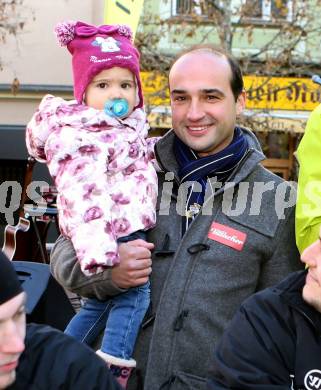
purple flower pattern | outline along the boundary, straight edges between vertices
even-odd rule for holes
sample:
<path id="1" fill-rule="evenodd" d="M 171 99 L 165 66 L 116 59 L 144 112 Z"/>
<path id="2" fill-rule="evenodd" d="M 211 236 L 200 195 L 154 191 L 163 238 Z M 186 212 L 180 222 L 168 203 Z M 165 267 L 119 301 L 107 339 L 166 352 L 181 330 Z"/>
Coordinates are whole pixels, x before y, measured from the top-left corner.
<path id="1" fill-rule="evenodd" d="M 129 220 L 128 220 L 125 218 L 118 218 L 120 219 L 115 219 L 113 222 L 113 226 L 114 230 L 121 234 L 122 236 L 130 233 L 130 228 L 131 226 Z"/>
<path id="2" fill-rule="evenodd" d="M 92 220 L 101 218 L 103 215 L 103 211 L 97 206 L 93 207 L 92 207 L 87 210 L 86 211 L 84 215 L 83 219 L 85 223 L 92 221 Z"/>
<path id="3" fill-rule="evenodd" d="M 84 184 L 83 189 L 84 190 L 83 195 L 83 200 L 85 201 L 94 199 L 93 198 L 93 196 L 97 195 L 101 195 L 101 190 L 98 189 L 96 184 L 95 183 L 92 183 L 88 184 Z"/>
<path id="4" fill-rule="evenodd" d="M 92 145 L 88 145 L 80 146 L 78 150 L 81 155 L 92 155 L 100 153 L 100 148 L 95 145 L 91 144 Z"/>
<path id="5" fill-rule="evenodd" d="M 139 146 L 136 144 L 131 144 L 129 149 L 128 156 L 133 159 L 138 157 L 139 153 Z"/>
<path id="6" fill-rule="evenodd" d="M 115 204 L 121 205 L 125 205 L 130 203 L 130 198 L 122 193 L 111 194 L 111 198 Z"/>

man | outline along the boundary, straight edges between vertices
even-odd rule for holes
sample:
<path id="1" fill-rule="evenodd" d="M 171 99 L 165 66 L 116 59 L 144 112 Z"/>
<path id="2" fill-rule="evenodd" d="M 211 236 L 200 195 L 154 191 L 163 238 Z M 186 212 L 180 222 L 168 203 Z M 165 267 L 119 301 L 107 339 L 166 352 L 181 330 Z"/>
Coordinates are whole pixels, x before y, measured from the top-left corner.
<path id="1" fill-rule="evenodd" d="M 302 261 L 310 268 L 306 271 L 293 273 L 278 285 L 267 289 L 254 295 L 245 301 L 233 319 L 218 345 L 215 355 L 214 372 L 210 380 L 209 389 L 218 390 L 225 389 L 252 390 L 268 389 L 321 390 L 321 237 L 302 252 Z"/>
<path id="2" fill-rule="evenodd" d="M 47 326 L 32 324 L 26 326 L 26 308 L 28 304 L 26 294 L 23 290 L 13 267 L 9 260 L 0 251 L 0 389 L 20 390 L 25 389 L 53 390 L 60 389 L 101 389 L 112 390 L 121 389 L 114 382 L 104 362 L 94 352 L 84 345 L 56 330 Z"/>
<path id="3" fill-rule="evenodd" d="M 53 251 L 51 260 L 52 272 L 59 282 L 81 295 L 89 297 L 95 295 L 101 299 L 146 282 L 150 275 L 152 305 L 139 334 L 134 354 L 138 367 L 130 379 L 128 389 L 162 389 L 205 389 L 211 366 L 208 357 L 230 319 L 243 300 L 256 291 L 272 284 L 300 266 L 294 239 L 293 207 L 287 208 L 280 219 L 276 205 L 276 188 L 290 189 L 281 179 L 263 168 L 259 162 L 264 158 L 257 140 L 251 132 L 236 126 L 236 116 L 242 112 L 245 102 L 241 70 L 233 58 L 211 47 L 194 47 L 176 60 L 170 70 L 169 79 L 173 127 L 157 144 L 155 152 L 162 171 L 159 175 L 159 201 L 157 225 L 148 235 L 148 243 L 141 240 L 119 246 L 121 262 L 119 266 L 91 278 L 82 277 L 71 243 L 60 237 Z M 254 192 L 266 185 L 260 196 Z M 261 210 L 253 211 L 259 203 Z"/>

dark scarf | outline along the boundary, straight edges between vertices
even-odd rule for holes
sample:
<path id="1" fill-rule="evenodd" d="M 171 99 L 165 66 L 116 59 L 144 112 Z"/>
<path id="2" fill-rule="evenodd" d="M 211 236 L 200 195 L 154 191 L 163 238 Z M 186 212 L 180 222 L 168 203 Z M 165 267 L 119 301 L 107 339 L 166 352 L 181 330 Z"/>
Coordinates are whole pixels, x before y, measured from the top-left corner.
<path id="1" fill-rule="evenodd" d="M 224 183 L 242 159 L 248 149 L 248 142 L 240 128 L 236 127 L 234 133 L 233 141 L 223 150 L 215 154 L 204 157 L 198 158 L 195 152 L 183 143 L 179 138 L 175 136 L 174 145 L 174 151 L 176 159 L 180 168 L 178 173 L 181 183 L 188 182 L 197 182 L 201 184 L 202 192 L 195 192 L 191 186 L 187 197 L 186 214 L 187 218 L 183 218 L 183 231 L 184 233 L 190 223 L 199 212 L 204 201 L 205 191 L 208 178 L 215 177 L 217 182 Z"/>

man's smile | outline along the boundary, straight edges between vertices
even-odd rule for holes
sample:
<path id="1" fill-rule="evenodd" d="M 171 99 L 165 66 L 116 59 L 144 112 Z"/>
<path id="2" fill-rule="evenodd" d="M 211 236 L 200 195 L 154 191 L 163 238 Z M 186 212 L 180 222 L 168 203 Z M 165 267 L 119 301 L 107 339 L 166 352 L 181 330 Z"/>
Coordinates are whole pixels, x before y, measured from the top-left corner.
<path id="1" fill-rule="evenodd" d="M 191 125 L 186 125 L 186 128 L 189 134 L 194 135 L 195 135 L 199 136 L 204 134 L 208 132 L 209 130 L 213 125 L 211 124 L 207 124 L 205 125 L 197 125 L 199 126 Z"/>

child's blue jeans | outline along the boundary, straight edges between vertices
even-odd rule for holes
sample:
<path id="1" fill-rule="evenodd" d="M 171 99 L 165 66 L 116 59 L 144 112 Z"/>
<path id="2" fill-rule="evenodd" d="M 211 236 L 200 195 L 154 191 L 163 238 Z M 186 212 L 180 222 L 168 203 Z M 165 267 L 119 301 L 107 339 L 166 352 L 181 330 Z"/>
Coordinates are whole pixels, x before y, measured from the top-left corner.
<path id="1" fill-rule="evenodd" d="M 88 299 L 80 310 L 72 319 L 65 330 L 66 333 L 80 341 L 90 345 L 105 328 L 104 334 L 100 350 L 112 356 L 127 360 L 131 359 L 139 329 L 150 303 L 150 282 L 141 286 L 131 288 L 127 291 L 114 297 L 107 301 L 100 301 L 94 298 Z M 146 239 L 146 232 L 142 231 L 138 231 L 126 236 L 118 239 L 119 243 L 131 241 L 139 238 Z"/>
<path id="2" fill-rule="evenodd" d="M 150 283 L 148 282 L 142 286 L 131 288 L 128 291 L 118 295 L 107 301 L 100 301 L 96 299 L 88 299 L 80 310 L 73 318 L 66 328 L 65 333 L 70 335 L 82 342 L 90 345 L 102 331 L 105 328 L 102 344 L 100 350 L 115 357 L 121 358 L 127 360 L 131 359 L 138 332 L 150 302 Z"/>

